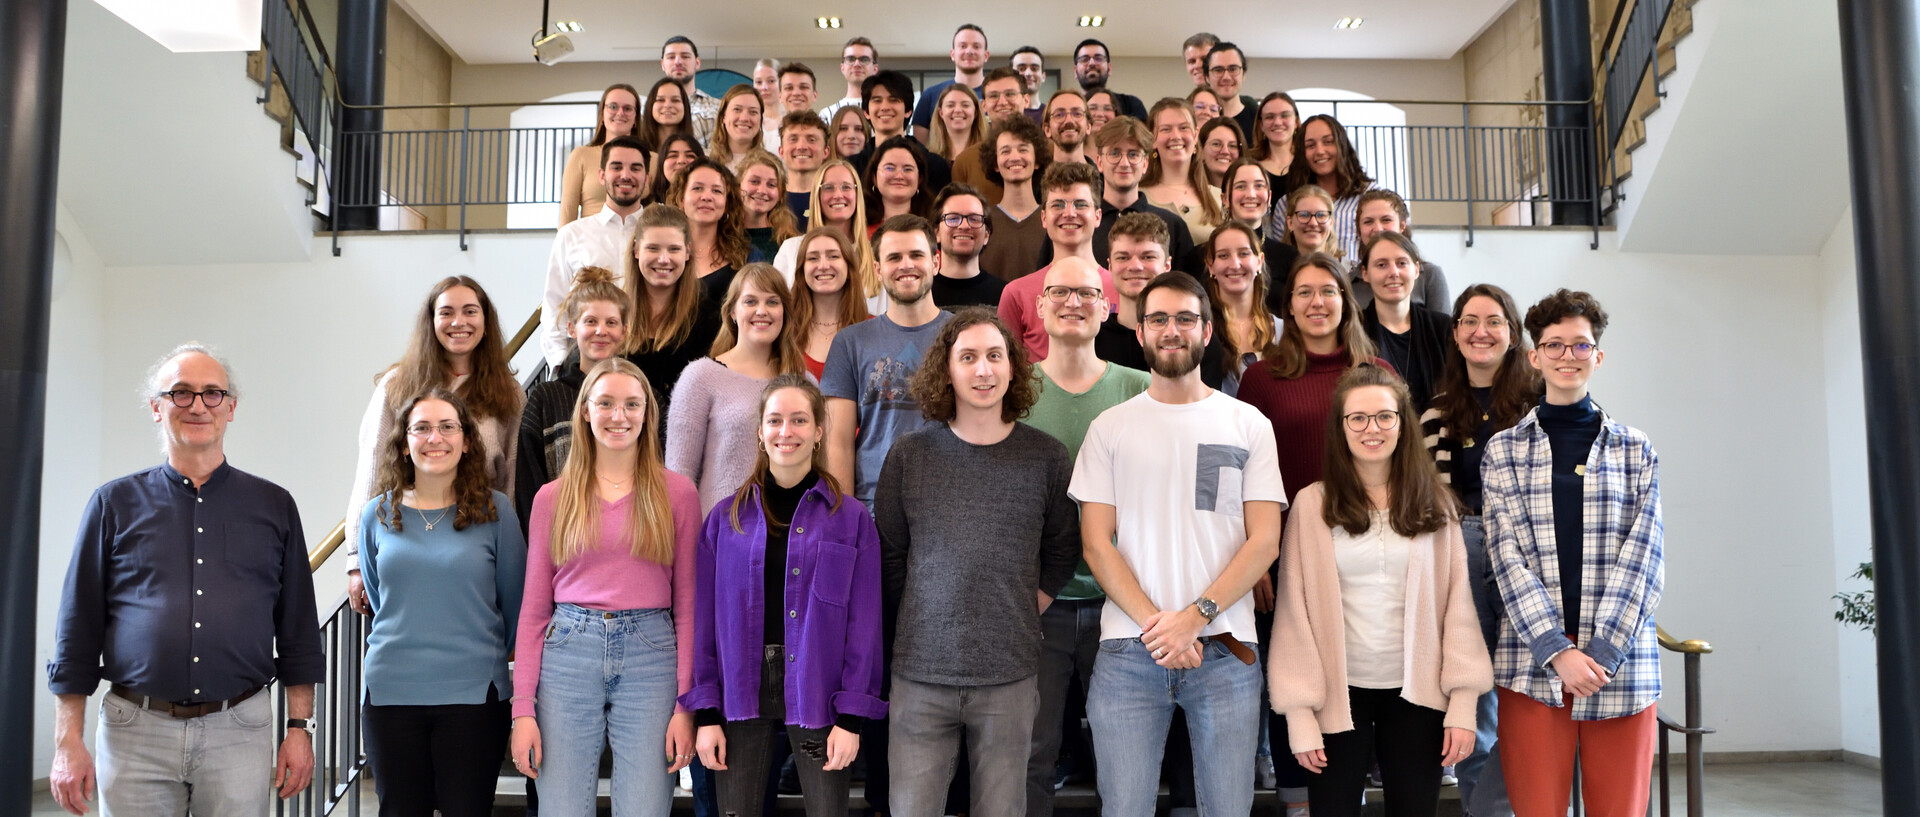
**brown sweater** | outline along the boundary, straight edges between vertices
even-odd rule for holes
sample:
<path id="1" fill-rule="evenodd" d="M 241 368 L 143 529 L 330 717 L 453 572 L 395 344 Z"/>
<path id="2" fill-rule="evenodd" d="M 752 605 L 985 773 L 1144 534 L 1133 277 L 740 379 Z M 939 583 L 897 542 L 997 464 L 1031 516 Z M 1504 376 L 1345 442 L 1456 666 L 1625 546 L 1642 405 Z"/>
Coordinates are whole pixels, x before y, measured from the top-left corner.
<path id="1" fill-rule="evenodd" d="M 1290 745 L 1295 753 L 1324 748 L 1322 736 L 1354 730 L 1346 678 L 1345 636 L 1340 586 L 1330 529 L 1322 519 L 1323 485 L 1317 482 L 1299 491 L 1293 502 L 1281 550 L 1275 624 L 1270 644 L 1269 678 L 1273 709 L 1287 717 Z M 1476 698 L 1492 688 L 1492 669 L 1469 590 L 1464 544 L 1458 523 L 1450 523 L 1442 530 L 1415 536 L 1408 563 L 1404 632 L 1405 680 L 1400 697 L 1417 705 L 1445 712 L 1444 726 L 1474 730 Z"/>

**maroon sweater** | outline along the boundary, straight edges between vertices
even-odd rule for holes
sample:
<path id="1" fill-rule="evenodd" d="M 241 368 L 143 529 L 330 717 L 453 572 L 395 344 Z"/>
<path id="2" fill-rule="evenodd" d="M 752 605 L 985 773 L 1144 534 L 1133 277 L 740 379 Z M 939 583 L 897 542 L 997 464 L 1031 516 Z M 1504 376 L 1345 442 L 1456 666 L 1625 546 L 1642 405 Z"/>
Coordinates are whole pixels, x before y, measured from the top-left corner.
<path id="1" fill-rule="evenodd" d="M 1324 467 L 1326 428 L 1333 410 L 1331 403 L 1338 378 L 1347 367 L 1347 355 L 1344 350 L 1330 354 L 1305 353 L 1308 362 L 1306 372 L 1297 378 L 1283 380 L 1273 377 L 1271 362 L 1263 360 L 1249 367 L 1242 377 L 1237 397 L 1256 408 L 1269 419 L 1274 428 L 1280 469 L 1288 502 L 1304 487 L 1321 479 Z M 1392 366 L 1376 357 L 1375 364 L 1391 370 Z"/>

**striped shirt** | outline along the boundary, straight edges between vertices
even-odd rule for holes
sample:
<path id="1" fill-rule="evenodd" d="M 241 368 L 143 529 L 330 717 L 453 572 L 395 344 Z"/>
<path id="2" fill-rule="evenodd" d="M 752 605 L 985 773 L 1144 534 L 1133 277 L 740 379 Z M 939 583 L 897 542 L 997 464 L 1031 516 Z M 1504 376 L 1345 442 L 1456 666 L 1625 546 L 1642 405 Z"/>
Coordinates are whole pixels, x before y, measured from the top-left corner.
<path id="1" fill-rule="evenodd" d="M 1551 658 L 1577 645 L 1613 678 L 1594 696 L 1573 700 L 1572 718 L 1587 721 L 1638 714 L 1660 697 L 1661 683 L 1654 615 L 1664 584 L 1662 520 L 1658 479 L 1658 457 L 1645 434 L 1602 414 L 1602 427 L 1585 464 L 1584 530 L 1581 603 L 1578 631 L 1569 641 L 1560 607 L 1561 582 L 1553 519 L 1551 446 L 1534 410 L 1514 427 L 1496 434 L 1486 448 L 1482 470 L 1488 543 L 1498 587 L 1506 610 L 1494 656 L 1495 683 L 1550 706 L 1562 706 L 1563 685 L 1550 667 Z"/>

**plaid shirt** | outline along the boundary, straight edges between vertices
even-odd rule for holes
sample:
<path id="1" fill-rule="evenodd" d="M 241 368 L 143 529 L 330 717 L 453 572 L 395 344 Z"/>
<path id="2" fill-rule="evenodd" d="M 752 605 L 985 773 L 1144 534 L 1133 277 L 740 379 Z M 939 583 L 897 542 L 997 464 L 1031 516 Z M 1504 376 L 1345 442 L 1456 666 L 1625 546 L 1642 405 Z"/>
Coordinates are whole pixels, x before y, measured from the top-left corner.
<path id="1" fill-rule="evenodd" d="M 1579 647 L 1613 678 L 1596 695 L 1573 701 L 1572 718 L 1588 721 L 1632 715 L 1657 701 L 1662 691 L 1654 615 L 1664 585 L 1663 540 L 1657 456 L 1645 434 L 1602 415 L 1602 426 L 1584 467 L 1584 530 L 1580 627 L 1572 641 L 1565 634 L 1552 498 L 1552 453 L 1547 433 L 1539 424 L 1536 409 L 1489 441 L 1482 466 L 1488 546 L 1505 611 L 1494 657 L 1495 683 L 1553 707 L 1563 705 L 1562 683 L 1548 662 L 1563 650 Z"/>

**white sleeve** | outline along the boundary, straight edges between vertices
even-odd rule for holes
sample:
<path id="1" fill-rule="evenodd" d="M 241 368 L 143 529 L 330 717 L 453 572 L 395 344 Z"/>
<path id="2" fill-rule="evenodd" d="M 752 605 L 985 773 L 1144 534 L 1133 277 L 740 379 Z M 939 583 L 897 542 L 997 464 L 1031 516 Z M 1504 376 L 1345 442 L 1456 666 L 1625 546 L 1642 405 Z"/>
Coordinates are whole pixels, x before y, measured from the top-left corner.
<path id="1" fill-rule="evenodd" d="M 794 289 L 796 282 L 799 257 L 799 249 L 800 237 L 794 237 L 788 239 L 781 244 L 776 253 L 772 263 L 783 275 L 790 291 Z"/>
<path id="2" fill-rule="evenodd" d="M 1069 488 L 1069 496 L 1078 502 L 1091 502 L 1112 505 L 1116 504 L 1113 487 L 1113 463 L 1111 445 L 1107 440 L 1113 409 L 1109 409 L 1090 424 L 1075 462 Z"/>
<path id="3" fill-rule="evenodd" d="M 570 342 L 556 317 L 569 290 L 576 271 L 567 257 L 569 231 L 563 226 L 556 234 L 549 256 L 542 298 L 541 326 L 539 334 L 541 350 L 550 367 L 558 369 L 565 361 L 570 348 Z"/>
<path id="4" fill-rule="evenodd" d="M 357 440 L 357 455 L 347 512 L 344 517 L 345 531 L 344 543 L 349 557 L 345 568 L 350 572 L 361 568 L 356 558 L 360 542 L 363 513 L 374 492 L 375 471 L 378 467 L 378 448 L 390 430 L 386 407 L 387 388 L 394 374 L 390 371 L 377 383 L 360 425 Z"/>
<path id="5" fill-rule="evenodd" d="M 1247 409 L 1241 413 L 1241 424 L 1246 428 L 1249 446 L 1249 460 L 1243 472 L 1243 501 L 1278 501 L 1283 511 L 1287 507 L 1286 494 L 1278 462 L 1276 438 L 1272 425 L 1265 417 L 1245 404 L 1240 404 L 1236 409 Z"/>

